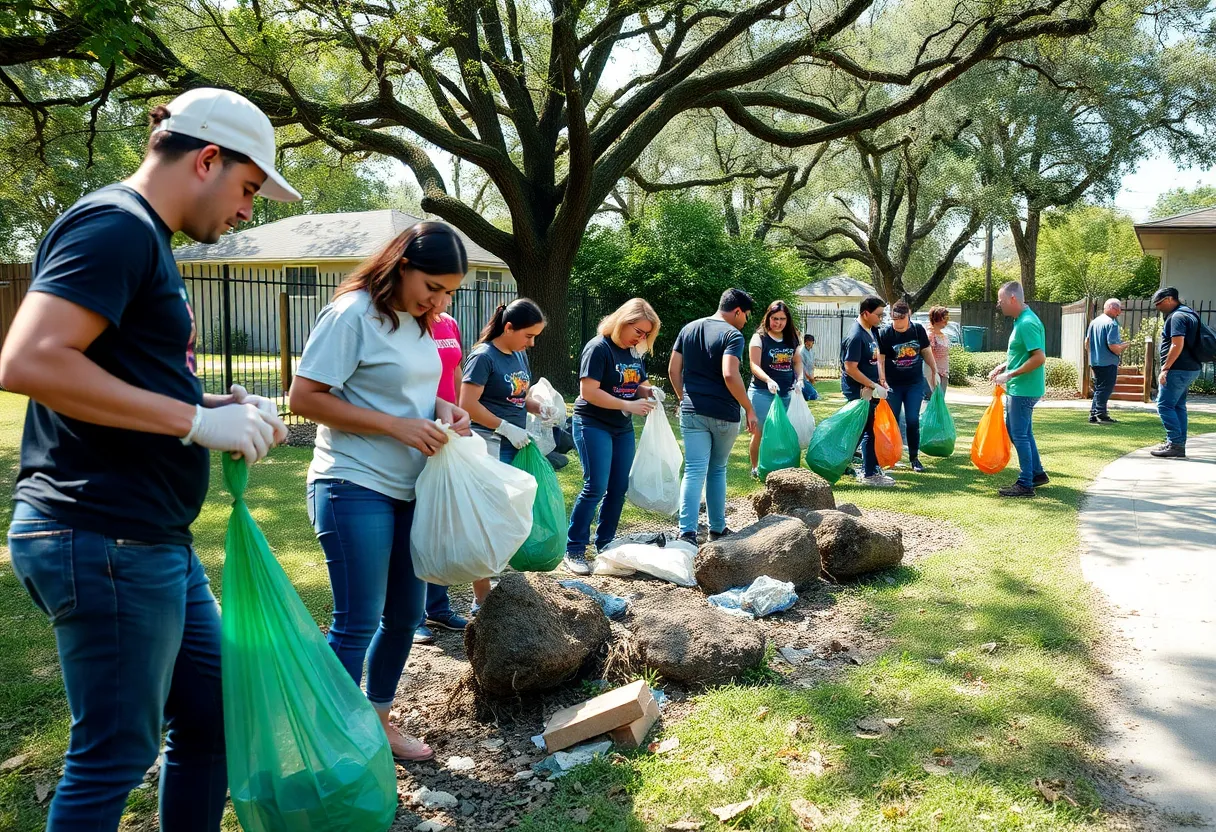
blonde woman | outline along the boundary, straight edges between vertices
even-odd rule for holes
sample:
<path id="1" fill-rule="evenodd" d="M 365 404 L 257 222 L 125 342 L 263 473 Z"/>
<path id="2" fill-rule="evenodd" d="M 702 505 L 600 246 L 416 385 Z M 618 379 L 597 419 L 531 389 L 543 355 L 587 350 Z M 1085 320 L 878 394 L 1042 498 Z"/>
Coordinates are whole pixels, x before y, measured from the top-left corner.
<path id="1" fill-rule="evenodd" d="M 666 397 L 662 391 L 648 384 L 644 356 L 652 350 L 660 329 L 660 319 L 647 301 L 634 297 L 602 320 L 598 328 L 598 335 L 586 344 L 580 357 L 580 393 L 574 408 L 573 435 L 584 473 L 584 485 L 575 502 L 569 526 L 567 552 L 564 563 L 567 570 L 581 576 L 592 572 L 586 558 L 591 523 L 599 507 L 599 521 L 596 533 L 597 551 L 611 542 L 615 537 L 624 501 L 635 450 L 632 415 L 646 416 Z"/>

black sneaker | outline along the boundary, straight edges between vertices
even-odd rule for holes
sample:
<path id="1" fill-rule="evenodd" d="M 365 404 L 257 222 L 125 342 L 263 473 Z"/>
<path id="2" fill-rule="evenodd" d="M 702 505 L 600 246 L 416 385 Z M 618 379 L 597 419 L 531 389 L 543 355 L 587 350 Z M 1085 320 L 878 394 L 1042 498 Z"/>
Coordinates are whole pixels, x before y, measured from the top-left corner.
<path id="1" fill-rule="evenodd" d="M 1045 473 L 1037 475 L 1033 478 L 1033 487 L 1036 488 L 1050 483 L 1050 477 Z"/>
<path id="2" fill-rule="evenodd" d="M 1100 424 L 1118 424 L 1119 421 L 1106 415 L 1097 417 Z"/>
<path id="3" fill-rule="evenodd" d="M 452 613 L 442 618 L 432 618 L 428 616 L 426 623 L 432 626 L 458 632 L 464 631 L 468 625 L 468 620 L 456 613 Z"/>
<path id="4" fill-rule="evenodd" d="M 919 473 L 923 473 L 925 469 L 919 459 L 913 459 L 910 463 L 912 471 Z"/>
<path id="5" fill-rule="evenodd" d="M 711 542 L 733 535 L 734 531 L 727 526 L 723 531 L 719 532 L 710 531 L 708 535 L 708 540 Z"/>
<path id="6" fill-rule="evenodd" d="M 568 552 L 563 559 L 563 565 L 565 569 L 573 574 L 581 576 L 587 576 L 591 574 L 592 570 L 591 566 L 587 561 L 584 553 L 574 553 Z"/>
<path id="7" fill-rule="evenodd" d="M 685 532 L 680 534 L 678 539 L 682 542 L 690 544 L 695 547 L 699 547 L 696 532 Z"/>
<path id="8" fill-rule="evenodd" d="M 1150 451 L 1151 455 L 1158 458 L 1186 458 L 1185 446 L 1166 443 L 1163 447 Z"/>
<path id="9" fill-rule="evenodd" d="M 998 494 L 1002 497 L 1034 497 L 1036 492 L 1033 488 L 1028 488 L 1016 482 L 1009 486 L 999 489 Z"/>
<path id="10" fill-rule="evenodd" d="M 1091 414 L 1088 419 L 1088 424 L 1099 424 L 1099 418 L 1095 415 Z"/>

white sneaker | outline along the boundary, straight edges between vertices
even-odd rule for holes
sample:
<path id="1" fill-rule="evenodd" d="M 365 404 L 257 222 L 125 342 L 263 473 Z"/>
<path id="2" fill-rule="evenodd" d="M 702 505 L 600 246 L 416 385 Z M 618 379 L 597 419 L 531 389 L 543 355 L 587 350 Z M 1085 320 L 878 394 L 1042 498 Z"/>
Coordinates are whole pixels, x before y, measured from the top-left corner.
<path id="1" fill-rule="evenodd" d="M 878 473 L 861 479 L 861 484 L 873 487 L 891 487 L 897 483 L 893 478 L 882 473 Z"/>

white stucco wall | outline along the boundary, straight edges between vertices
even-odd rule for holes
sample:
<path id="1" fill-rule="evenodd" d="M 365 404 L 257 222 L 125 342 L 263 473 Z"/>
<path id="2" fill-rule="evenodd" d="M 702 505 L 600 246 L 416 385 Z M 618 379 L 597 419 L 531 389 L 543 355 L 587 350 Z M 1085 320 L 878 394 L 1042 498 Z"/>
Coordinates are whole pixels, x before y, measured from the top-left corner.
<path id="1" fill-rule="evenodd" d="M 1176 286 L 1184 302 L 1216 301 L 1216 230 L 1208 233 L 1141 234 L 1141 243 L 1146 253 L 1161 258 L 1161 286 Z"/>

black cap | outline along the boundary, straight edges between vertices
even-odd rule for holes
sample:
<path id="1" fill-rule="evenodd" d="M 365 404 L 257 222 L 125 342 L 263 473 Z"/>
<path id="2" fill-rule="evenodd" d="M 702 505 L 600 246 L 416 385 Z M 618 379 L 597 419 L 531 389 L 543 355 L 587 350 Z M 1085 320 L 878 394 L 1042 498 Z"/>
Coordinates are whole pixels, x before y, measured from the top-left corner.
<path id="1" fill-rule="evenodd" d="M 1173 299 L 1175 301 L 1179 301 L 1179 293 L 1175 287 L 1163 287 L 1156 291 L 1152 297 L 1151 301 L 1154 306 L 1167 298 Z"/>

